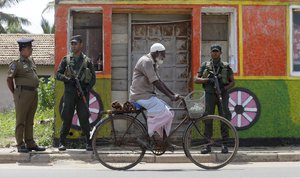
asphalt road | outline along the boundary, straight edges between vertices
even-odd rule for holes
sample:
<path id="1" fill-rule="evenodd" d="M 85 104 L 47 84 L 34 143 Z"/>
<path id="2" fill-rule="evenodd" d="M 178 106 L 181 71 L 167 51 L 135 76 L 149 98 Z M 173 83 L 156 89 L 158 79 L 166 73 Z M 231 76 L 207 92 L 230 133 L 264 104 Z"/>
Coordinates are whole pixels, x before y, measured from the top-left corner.
<path id="1" fill-rule="evenodd" d="M 0 172 L 1 178 L 56 178 L 101 178 L 128 178 L 160 178 L 158 177 L 167 178 L 221 178 L 283 178 L 300 177 L 300 162 L 267 162 L 245 163 L 237 163 L 231 164 L 219 170 L 204 170 L 191 163 L 183 163 L 179 164 L 175 163 L 166 164 L 152 163 L 141 163 L 132 169 L 125 171 L 114 171 L 106 168 L 99 164 L 88 164 L 81 162 L 68 162 L 65 161 L 61 162 L 57 162 L 54 164 L 22 164 L 18 163 L 14 164 L 0 164 Z"/>

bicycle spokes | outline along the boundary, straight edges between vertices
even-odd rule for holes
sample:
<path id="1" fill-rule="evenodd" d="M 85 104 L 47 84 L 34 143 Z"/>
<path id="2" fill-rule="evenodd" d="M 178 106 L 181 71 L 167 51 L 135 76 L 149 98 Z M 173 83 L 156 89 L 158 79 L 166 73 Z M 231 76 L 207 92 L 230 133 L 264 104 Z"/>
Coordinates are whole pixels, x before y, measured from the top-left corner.
<path id="1" fill-rule="evenodd" d="M 206 117 L 197 120 L 193 123 L 189 125 L 184 137 L 184 148 L 188 157 L 192 160 L 191 161 L 200 167 L 207 169 L 217 169 L 222 167 L 228 164 L 232 159 L 236 153 L 238 148 L 238 136 L 236 131 L 234 127 L 230 123 L 230 122 L 223 118 L 218 116 L 204 116 Z"/>
<path id="2" fill-rule="evenodd" d="M 96 130 L 96 134 L 93 138 L 93 146 L 95 155 L 98 160 L 105 166 L 111 169 L 120 170 L 128 169 L 136 165 L 143 157 L 145 153 L 145 149 L 137 142 L 137 137 L 142 136 L 146 134 L 145 130 L 143 126 L 137 122 L 132 117 L 124 115 L 115 115 L 102 123 Z"/>

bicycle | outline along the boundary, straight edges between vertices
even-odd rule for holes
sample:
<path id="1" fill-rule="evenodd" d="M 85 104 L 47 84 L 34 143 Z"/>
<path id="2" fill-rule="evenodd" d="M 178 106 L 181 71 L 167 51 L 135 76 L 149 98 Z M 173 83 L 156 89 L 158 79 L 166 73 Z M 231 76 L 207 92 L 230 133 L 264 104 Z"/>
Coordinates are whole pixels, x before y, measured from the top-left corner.
<path id="1" fill-rule="evenodd" d="M 150 150 L 154 155 L 163 155 L 168 149 L 168 143 L 171 137 L 179 128 L 185 124 L 187 125 L 182 138 L 183 149 L 186 156 L 196 165 L 205 169 L 218 169 L 223 167 L 230 163 L 236 154 L 239 146 L 238 134 L 236 130 L 229 121 L 222 117 L 215 115 L 205 115 L 203 105 L 199 105 L 199 100 L 193 100 L 194 96 L 203 94 L 196 94 L 196 92 L 192 92 L 185 98 L 181 97 L 181 102 L 183 106 L 178 108 L 171 108 L 172 111 L 183 111 L 185 116 L 183 120 L 175 127 L 165 139 L 159 142 L 154 142 L 155 145 Z M 124 170 L 132 168 L 140 162 L 143 158 L 147 149 L 149 150 L 140 140 L 149 140 L 150 138 L 147 132 L 146 118 L 145 109 L 141 108 L 133 111 L 111 111 L 106 119 L 103 119 L 97 123 L 92 132 L 92 144 L 95 156 L 101 164 L 110 169 L 117 170 Z M 213 125 L 213 132 L 211 136 L 205 133 L 205 124 L 212 123 Z M 212 149 L 209 154 L 201 154 L 201 149 L 202 149 L 208 146 Z M 221 132 L 221 125 L 225 126 L 227 130 L 227 135 L 225 138 Z M 228 146 L 228 154 L 221 153 L 222 146 Z M 137 117 L 141 115 L 145 122 L 143 124 Z M 201 96 L 202 103 L 205 96 Z"/>

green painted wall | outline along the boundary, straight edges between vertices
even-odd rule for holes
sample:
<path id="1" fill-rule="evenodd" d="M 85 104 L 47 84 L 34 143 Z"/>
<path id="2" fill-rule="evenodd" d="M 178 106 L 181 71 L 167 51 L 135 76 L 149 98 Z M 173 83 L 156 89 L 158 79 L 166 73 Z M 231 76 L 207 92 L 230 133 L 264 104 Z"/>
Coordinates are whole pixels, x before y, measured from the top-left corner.
<path id="1" fill-rule="evenodd" d="M 235 87 L 242 87 L 251 90 L 257 97 L 260 103 L 261 107 L 261 112 L 259 117 L 257 121 L 253 126 L 248 128 L 244 130 L 239 130 L 239 134 L 240 138 L 300 138 L 300 98 L 300 81 L 296 80 L 291 80 L 287 81 L 283 80 L 236 80 L 236 84 Z M 201 89 L 201 85 L 195 85 L 195 89 Z"/>
<path id="2" fill-rule="evenodd" d="M 287 81 L 281 80 L 236 80 L 236 87 L 241 87 L 251 90 L 257 97 L 261 106 L 261 110 L 259 118 L 253 126 L 243 130 L 239 130 L 239 134 L 240 138 L 300 138 L 299 130 L 300 128 L 300 87 L 300 81 L 296 80 L 291 80 Z M 104 110 L 108 110 L 110 108 L 111 96 L 111 79 L 98 79 L 94 89 L 100 96 L 103 102 Z M 54 137 L 59 139 L 59 133 L 62 122 L 59 112 L 59 103 L 63 93 L 63 83 L 56 80 L 56 89 L 55 93 L 56 97 L 55 114 L 55 120 Z M 73 136 L 69 136 L 68 138 L 75 139 L 80 138 L 81 132 L 72 128 Z M 201 85 L 195 85 L 195 90 L 202 89 Z"/>
<path id="3" fill-rule="evenodd" d="M 97 79 L 96 84 L 93 88 L 100 96 L 103 104 L 104 110 L 108 110 L 110 108 L 111 98 L 111 79 L 106 79 L 100 78 L 102 79 Z M 54 115 L 55 119 L 54 132 L 54 139 L 58 139 L 59 137 L 62 120 L 60 115 L 59 108 L 60 101 L 63 95 L 64 89 L 64 87 L 63 82 L 59 81 L 56 81 L 55 94 L 55 102 Z M 68 136 L 69 139 L 76 139 L 81 137 L 81 131 L 71 128 L 70 132 L 74 133 L 73 134 L 72 136 Z"/>

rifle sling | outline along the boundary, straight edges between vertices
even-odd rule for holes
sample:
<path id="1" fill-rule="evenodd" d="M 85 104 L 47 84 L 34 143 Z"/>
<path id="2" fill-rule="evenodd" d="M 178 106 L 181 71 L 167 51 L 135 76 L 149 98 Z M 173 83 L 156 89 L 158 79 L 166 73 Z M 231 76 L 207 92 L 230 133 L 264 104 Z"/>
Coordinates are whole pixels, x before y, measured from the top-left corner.
<path id="1" fill-rule="evenodd" d="M 79 75 L 82 69 L 85 62 L 84 60 L 86 60 L 84 56 L 83 59 L 83 60 L 81 65 L 78 71 L 78 72 L 75 77 L 78 78 Z M 73 71 L 74 71 L 73 67 L 69 65 L 70 61 L 70 57 L 68 54 L 67 59 L 67 66 L 68 64 L 70 68 L 71 67 Z"/>

